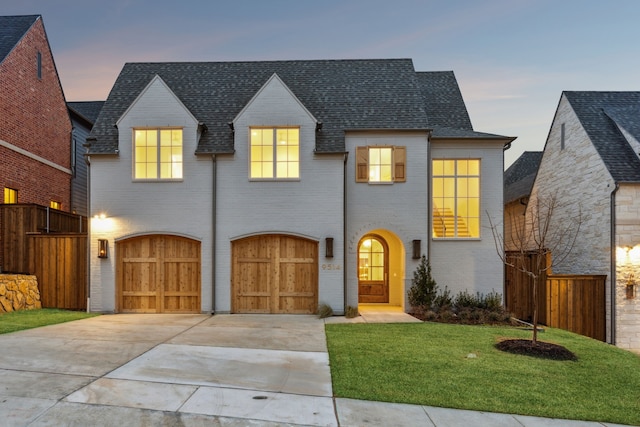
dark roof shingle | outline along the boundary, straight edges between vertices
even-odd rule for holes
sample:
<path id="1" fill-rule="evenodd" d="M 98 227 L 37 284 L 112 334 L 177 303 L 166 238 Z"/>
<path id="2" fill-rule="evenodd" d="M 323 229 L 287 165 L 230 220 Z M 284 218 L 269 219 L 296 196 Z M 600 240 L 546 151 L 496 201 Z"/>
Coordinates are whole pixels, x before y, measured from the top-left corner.
<path id="1" fill-rule="evenodd" d="M 640 182 L 640 160 L 620 130 L 618 126 L 622 127 L 640 141 L 640 92 L 606 92 L 584 91 L 564 91 L 564 95 L 569 102 L 615 182 Z"/>
<path id="2" fill-rule="evenodd" d="M 542 159 L 543 151 L 538 151 L 534 152 L 528 151 L 522 154 L 504 173 L 504 200 L 505 204 L 530 195 L 539 166 Z"/>
<path id="3" fill-rule="evenodd" d="M 426 129 L 427 125 L 424 107 L 412 61 L 408 59 L 386 60 L 322 60 L 300 61 L 225 62 L 180 63 L 129 63 L 124 66 L 113 87 L 92 132 L 92 137 L 96 138 L 90 149 L 92 153 L 113 153 L 117 147 L 118 141 L 116 122 L 155 75 L 159 75 L 185 106 L 209 130 L 202 136 L 197 149 L 198 153 L 233 152 L 233 135 L 228 125 L 274 73 L 286 84 L 316 119 L 323 123 L 322 130 L 317 133 L 316 152 L 344 152 L 344 131 L 350 129 Z"/>
<path id="4" fill-rule="evenodd" d="M 81 101 L 77 102 L 67 102 L 68 108 L 91 124 L 95 123 L 102 108 L 104 104 L 104 101 Z"/>
<path id="5" fill-rule="evenodd" d="M 234 151 L 233 133 L 228 125 L 274 73 L 278 76 L 322 126 L 316 135 L 316 152 L 334 153 L 345 151 L 345 130 L 376 129 L 433 130 L 433 136 L 447 138 L 487 138 L 514 139 L 474 131 L 453 71 L 416 73 L 411 59 L 374 59 L 369 60 L 311 60 L 289 61 L 148 63 L 126 63 L 120 73 L 103 107 L 90 136 L 90 153 L 114 154 L 118 147 L 118 132 L 115 126 L 117 121 L 156 75 L 160 77 L 193 115 L 208 130 L 201 136 L 196 153 L 229 153 Z"/>
<path id="6" fill-rule="evenodd" d="M 40 19 L 40 15 L 25 15 L 21 16 L 0 16 L 0 62 L 1 64 L 4 60 L 37 20 Z"/>

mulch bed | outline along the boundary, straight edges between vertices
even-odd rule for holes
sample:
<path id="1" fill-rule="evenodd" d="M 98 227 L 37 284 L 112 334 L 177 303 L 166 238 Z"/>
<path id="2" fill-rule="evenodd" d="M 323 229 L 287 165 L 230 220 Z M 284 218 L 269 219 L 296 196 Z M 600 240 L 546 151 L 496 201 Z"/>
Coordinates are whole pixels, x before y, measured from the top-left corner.
<path id="1" fill-rule="evenodd" d="M 540 358 L 564 361 L 577 361 L 577 356 L 563 346 L 551 343 L 539 341 L 534 345 L 533 340 L 521 339 L 508 339 L 497 343 L 496 346 L 499 350 L 515 354 L 525 355 Z"/>

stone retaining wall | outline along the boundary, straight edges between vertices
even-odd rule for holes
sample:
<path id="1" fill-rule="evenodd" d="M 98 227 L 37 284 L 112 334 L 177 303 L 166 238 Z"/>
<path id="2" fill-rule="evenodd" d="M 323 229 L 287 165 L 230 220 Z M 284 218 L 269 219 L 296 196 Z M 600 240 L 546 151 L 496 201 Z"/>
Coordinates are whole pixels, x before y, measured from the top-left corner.
<path id="1" fill-rule="evenodd" d="M 38 309 L 42 308 L 40 298 L 40 294 L 38 289 L 36 276 L 30 275 L 0 274 L 0 313 L 10 312 L 18 310 L 31 309 Z"/>

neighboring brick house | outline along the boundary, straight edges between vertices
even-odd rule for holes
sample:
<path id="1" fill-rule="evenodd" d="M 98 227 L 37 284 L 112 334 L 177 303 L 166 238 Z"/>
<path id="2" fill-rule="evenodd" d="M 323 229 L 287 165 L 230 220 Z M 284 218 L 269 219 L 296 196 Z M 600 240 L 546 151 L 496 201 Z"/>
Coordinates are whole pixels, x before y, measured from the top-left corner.
<path id="1" fill-rule="evenodd" d="M 0 203 L 25 203 L 51 206 L 66 211 L 70 211 L 71 189 L 71 122 L 41 16 L 32 15 L 28 16 L 0 16 L 0 188 L 3 192 Z M 3 262 L 2 247 L 0 243 L 0 270 Z"/>
<path id="2" fill-rule="evenodd" d="M 637 289 L 640 278 L 640 149 L 640 92 L 581 92 L 567 91 L 562 93 L 550 130 L 531 196 L 531 201 L 555 194 L 562 203 L 556 217 L 558 221 L 572 221 L 580 209 L 582 221 L 578 238 L 569 258 L 563 263 L 554 267 L 554 274 L 599 274 L 607 276 L 606 306 L 607 310 L 607 341 L 623 348 L 640 351 L 640 295 Z"/>
<path id="3" fill-rule="evenodd" d="M 87 150 L 85 146 L 86 140 L 102 108 L 104 101 L 84 101 L 82 102 L 68 102 L 67 104 L 73 127 L 71 146 L 71 163 L 72 179 L 71 200 L 70 204 L 72 212 L 83 216 L 87 216 L 88 208 L 88 166 L 86 162 L 85 155 Z"/>
<path id="4" fill-rule="evenodd" d="M 517 237 L 514 233 L 514 230 L 521 229 L 524 223 L 526 207 L 529 199 L 536 175 L 543 153 L 540 151 L 526 151 L 504 172 L 504 241 L 506 250 L 515 250 L 519 248 L 517 242 Z"/>
<path id="5" fill-rule="evenodd" d="M 125 64 L 89 136 L 91 233 L 90 238 L 91 311 L 150 312 L 314 313 L 323 302 L 340 315 L 349 306 L 372 303 L 409 309 L 405 298 L 421 255 L 427 254 L 436 280 L 454 293 L 502 291 L 503 272 L 485 214 L 503 217 L 503 150 L 514 138 L 474 131 L 453 72 L 416 72 L 410 59 L 344 60 Z"/>

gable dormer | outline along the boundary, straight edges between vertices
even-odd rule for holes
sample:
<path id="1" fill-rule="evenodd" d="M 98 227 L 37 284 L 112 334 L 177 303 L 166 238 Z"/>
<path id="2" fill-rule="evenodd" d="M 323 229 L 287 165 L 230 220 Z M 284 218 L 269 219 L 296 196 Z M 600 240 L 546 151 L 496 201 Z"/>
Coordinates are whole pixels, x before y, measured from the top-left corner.
<path id="1" fill-rule="evenodd" d="M 250 180 L 300 180 L 302 153 L 310 153 L 314 151 L 316 142 L 315 131 L 319 122 L 309 111 L 278 75 L 274 73 L 233 120 L 233 127 L 235 131 L 235 150 L 242 156 L 246 154 L 249 167 L 248 174 Z"/>
<path id="2" fill-rule="evenodd" d="M 124 159 L 131 159 L 132 169 L 132 180 L 137 181 L 183 180 L 184 154 L 195 153 L 199 128 L 197 119 L 159 76 L 155 75 L 115 123 L 118 129 L 119 155 Z"/>

